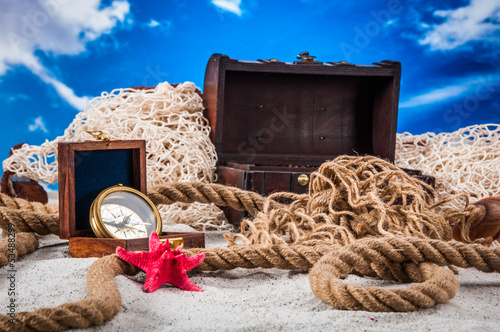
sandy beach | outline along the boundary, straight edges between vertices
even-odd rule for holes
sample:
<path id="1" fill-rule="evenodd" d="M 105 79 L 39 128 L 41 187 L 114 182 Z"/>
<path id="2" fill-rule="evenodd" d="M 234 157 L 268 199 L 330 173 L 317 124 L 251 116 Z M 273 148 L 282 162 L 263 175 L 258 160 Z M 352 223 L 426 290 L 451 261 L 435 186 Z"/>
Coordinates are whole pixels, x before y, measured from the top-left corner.
<path id="1" fill-rule="evenodd" d="M 91 328 L 96 331 L 403 331 L 500 331 L 500 326 L 500 279 L 498 274 L 487 274 L 471 269 L 461 269 L 458 278 L 460 285 L 457 296 L 448 303 L 438 305 L 433 308 L 410 313 L 383 313 L 357 312 L 337 310 L 322 302 L 311 291 L 307 273 L 298 271 L 286 271 L 274 269 L 237 269 L 230 271 L 204 272 L 189 273 L 191 278 L 204 292 L 186 292 L 165 284 L 154 293 L 143 293 L 142 284 L 123 276 L 115 278 L 122 297 L 121 311 L 111 320 L 102 326 Z M 78 301 L 87 296 L 86 283 L 87 270 L 96 258 L 76 259 L 69 256 L 67 242 L 55 236 L 40 237 L 40 249 L 18 260 L 15 266 L 17 312 L 30 311 L 43 307 L 53 307 L 68 302 Z M 344 281 L 358 283 L 365 286 L 372 285 L 387 287 L 408 287 L 406 285 L 372 279 L 350 276 Z M 207 247 L 225 246 L 226 242 L 221 232 L 206 233 Z M 0 284 L 2 304 L 8 302 L 8 287 L 7 272 L 4 266 Z"/>

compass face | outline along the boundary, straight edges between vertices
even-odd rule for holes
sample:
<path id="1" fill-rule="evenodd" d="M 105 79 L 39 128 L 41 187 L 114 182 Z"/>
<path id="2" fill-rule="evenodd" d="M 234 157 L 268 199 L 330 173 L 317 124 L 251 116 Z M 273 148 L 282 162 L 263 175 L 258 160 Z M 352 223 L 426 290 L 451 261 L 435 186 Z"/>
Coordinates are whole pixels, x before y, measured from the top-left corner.
<path id="1" fill-rule="evenodd" d="M 115 204 L 102 205 L 101 212 L 101 218 L 106 228 L 116 237 L 125 239 L 143 237 L 147 237 L 148 230 L 147 230 L 146 226 L 151 226 L 151 223 L 144 223 L 138 215 L 133 211 L 121 205 Z"/>
<path id="2" fill-rule="evenodd" d="M 109 237 L 121 239 L 146 238 L 154 231 L 161 232 L 161 220 L 157 211 L 153 204 L 141 193 L 129 187 L 117 186 L 106 189 L 101 193 L 95 201 L 91 209 L 91 223 L 97 236 L 100 237 Z"/>

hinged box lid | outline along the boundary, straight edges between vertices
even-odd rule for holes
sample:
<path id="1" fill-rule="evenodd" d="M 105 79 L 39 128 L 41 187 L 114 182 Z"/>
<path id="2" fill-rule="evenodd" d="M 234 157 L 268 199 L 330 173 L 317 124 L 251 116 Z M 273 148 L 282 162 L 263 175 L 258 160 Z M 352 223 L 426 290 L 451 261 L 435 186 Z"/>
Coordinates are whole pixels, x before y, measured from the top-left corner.
<path id="1" fill-rule="evenodd" d="M 320 63 L 307 54 L 298 56 L 302 61 L 287 63 L 275 60 L 239 61 L 220 54 L 213 54 L 209 60 L 206 69 L 203 95 L 206 115 L 210 122 L 212 139 L 215 145 L 220 164 L 231 162 L 260 165 L 301 165 L 318 166 L 325 161 L 342 154 L 368 154 L 394 160 L 401 67 L 399 62 L 385 60 L 371 65 L 355 65 L 343 62 Z"/>
<path id="2" fill-rule="evenodd" d="M 64 239 L 83 236 L 94 236 L 90 223 L 89 217 L 91 204 L 100 192 L 109 187 L 120 184 L 134 188 L 146 194 L 147 190 L 146 181 L 146 145 L 144 140 L 113 140 L 109 141 L 65 142 L 58 144 L 58 172 L 59 194 L 60 228 L 60 237 Z"/>

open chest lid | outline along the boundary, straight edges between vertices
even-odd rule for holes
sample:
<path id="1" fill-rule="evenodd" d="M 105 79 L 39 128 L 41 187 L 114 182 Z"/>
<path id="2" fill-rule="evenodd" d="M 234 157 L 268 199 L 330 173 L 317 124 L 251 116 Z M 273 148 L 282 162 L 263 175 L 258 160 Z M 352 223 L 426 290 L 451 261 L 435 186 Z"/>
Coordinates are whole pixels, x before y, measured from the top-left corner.
<path id="1" fill-rule="evenodd" d="M 333 62 L 323 63 L 315 60 L 304 51 L 293 64 L 275 60 L 239 61 L 220 54 L 210 56 L 206 69 L 203 93 L 206 117 L 210 120 L 211 138 L 215 145 L 220 165 L 231 162 L 260 165 L 303 165 L 316 166 L 341 154 L 369 154 L 394 161 L 401 66 L 399 62 L 386 60 L 370 65 L 355 65 L 343 62 Z"/>

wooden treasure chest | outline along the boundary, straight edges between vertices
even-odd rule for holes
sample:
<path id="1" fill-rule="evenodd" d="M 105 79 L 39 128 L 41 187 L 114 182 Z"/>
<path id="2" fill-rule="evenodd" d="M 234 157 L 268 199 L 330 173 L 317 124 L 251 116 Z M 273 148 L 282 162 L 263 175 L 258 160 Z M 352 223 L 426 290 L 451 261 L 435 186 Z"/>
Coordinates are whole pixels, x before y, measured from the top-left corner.
<path id="1" fill-rule="evenodd" d="M 307 192 L 310 173 L 315 170 L 324 162 L 340 155 L 372 155 L 394 161 L 401 69 L 400 62 L 385 60 L 369 65 L 356 65 L 344 62 L 318 62 L 306 51 L 297 56 L 298 60 L 292 63 L 275 60 L 239 61 L 220 54 L 213 54 L 207 63 L 203 92 L 205 111 L 211 127 L 211 137 L 215 145 L 218 156 L 218 182 L 257 192 L 266 195 L 278 191 Z M 238 224 L 244 214 L 228 207 L 224 212 L 231 223 Z"/>

